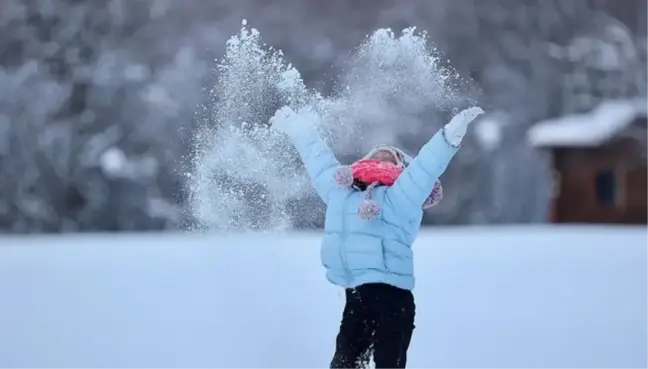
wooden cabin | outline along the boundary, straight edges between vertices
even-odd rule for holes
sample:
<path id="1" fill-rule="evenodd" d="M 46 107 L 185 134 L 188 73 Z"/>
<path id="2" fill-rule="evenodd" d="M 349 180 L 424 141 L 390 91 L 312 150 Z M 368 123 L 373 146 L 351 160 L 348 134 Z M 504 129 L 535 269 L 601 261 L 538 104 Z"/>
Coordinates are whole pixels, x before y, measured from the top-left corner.
<path id="1" fill-rule="evenodd" d="M 528 137 L 531 144 L 540 149 L 550 150 L 552 157 L 552 165 L 553 189 L 551 201 L 551 221 L 559 223 L 607 223 L 648 224 L 648 199 L 646 149 L 647 133 L 646 100 L 626 101 L 604 101 L 590 113 L 569 116 L 538 123 L 530 129 Z"/>

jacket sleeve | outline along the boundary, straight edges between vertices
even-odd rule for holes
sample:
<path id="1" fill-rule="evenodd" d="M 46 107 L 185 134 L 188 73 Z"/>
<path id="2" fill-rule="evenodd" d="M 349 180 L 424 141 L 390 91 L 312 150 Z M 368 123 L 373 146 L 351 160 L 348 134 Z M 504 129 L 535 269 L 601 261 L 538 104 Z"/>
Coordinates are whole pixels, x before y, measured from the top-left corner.
<path id="1" fill-rule="evenodd" d="M 390 188 L 386 190 L 386 198 L 403 214 L 418 214 L 427 198 L 431 193 L 437 180 L 445 171 L 449 163 L 460 147 L 448 143 L 444 136 L 443 128 L 437 132 L 422 148 L 418 154 L 401 174 L 396 181 Z"/>
<path id="2" fill-rule="evenodd" d="M 305 166 L 306 170 L 317 193 L 324 202 L 328 205 L 328 198 L 331 191 L 339 187 L 335 180 L 335 172 L 341 165 L 334 154 L 320 136 L 315 127 L 310 124 L 305 124 L 300 131 L 289 135 Z"/>

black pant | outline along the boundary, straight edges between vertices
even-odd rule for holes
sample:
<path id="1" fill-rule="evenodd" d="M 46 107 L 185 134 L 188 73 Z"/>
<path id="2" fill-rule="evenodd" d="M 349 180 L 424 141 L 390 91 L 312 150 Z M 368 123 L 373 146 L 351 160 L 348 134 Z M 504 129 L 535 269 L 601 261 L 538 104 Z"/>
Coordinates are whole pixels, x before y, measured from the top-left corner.
<path id="1" fill-rule="evenodd" d="M 330 368 L 361 368 L 367 366 L 372 354 L 376 368 L 406 368 L 406 356 L 414 327 L 415 306 L 413 293 L 387 284 L 373 283 L 346 290 L 346 303 L 339 332 L 336 341 L 336 351 Z"/>

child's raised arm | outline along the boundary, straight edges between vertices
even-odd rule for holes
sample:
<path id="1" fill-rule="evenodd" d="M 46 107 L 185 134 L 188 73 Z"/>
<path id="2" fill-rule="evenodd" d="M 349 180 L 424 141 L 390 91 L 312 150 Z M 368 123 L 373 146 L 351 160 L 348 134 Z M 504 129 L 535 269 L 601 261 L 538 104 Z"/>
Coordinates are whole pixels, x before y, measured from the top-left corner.
<path id="1" fill-rule="evenodd" d="M 277 111 L 269 121 L 273 128 L 288 135 L 298 152 L 304 164 L 308 174 L 316 191 L 325 203 L 328 203 L 329 194 L 336 189 L 341 189 L 335 181 L 335 172 L 341 165 L 333 153 L 320 136 L 316 129 L 316 125 L 320 118 L 318 113 L 307 107 L 300 109 L 296 112 L 289 107 L 285 106 Z"/>
<path id="2" fill-rule="evenodd" d="M 422 148 L 419 153 L 399 176 L 395 183 L 387 190 L 386 196 L 404 215 L 411 214 L 418 214 L 425 201 L 432 191 L 437 180 L 445 171 L 449 163 L 458 150 L 469 125 L 475 118 L 484 112 L 480 107 L 474 107 L 462 111 L 458 114 L 444 127 L 435 134 Z"/>

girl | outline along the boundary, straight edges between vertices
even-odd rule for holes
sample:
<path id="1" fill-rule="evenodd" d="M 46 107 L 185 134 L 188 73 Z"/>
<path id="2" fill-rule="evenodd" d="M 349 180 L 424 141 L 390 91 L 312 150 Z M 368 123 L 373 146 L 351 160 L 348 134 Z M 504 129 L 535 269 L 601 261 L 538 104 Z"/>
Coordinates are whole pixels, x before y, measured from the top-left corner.
<path id="1" fill-rule="evenodd" d="M 484 112 L 476 106 L 462 111 L 427 142 L 413 160 L 396 147 L 378 146 L 361 160 L 347 167 L 341 165 L 319 135 L 316 128 L 320 118 L 316 112 L 307 106 L 295 112 L 290 107 L 282 107 L 270 120 L 272 127 L 288 135 L 299 153 L 317 193 L 327 206 L 321 256 L 327 278 L 331 283 L 345 288 L 346 301 L 331 368 L 355 368 L 367 365 L 372 353 L 376 368 L 405 368 L 406 356 L 414 326 L 415 305 L 413 296 L 414 280 L 412 245 L 420 228 L 424 208 L 437 204 L 442 194 L 438 180 L 457 151 L 470 122 Z"/>

